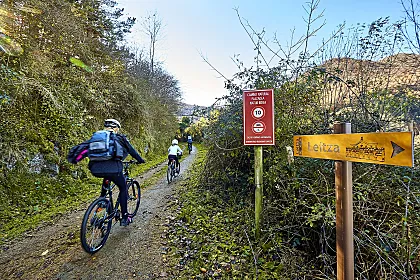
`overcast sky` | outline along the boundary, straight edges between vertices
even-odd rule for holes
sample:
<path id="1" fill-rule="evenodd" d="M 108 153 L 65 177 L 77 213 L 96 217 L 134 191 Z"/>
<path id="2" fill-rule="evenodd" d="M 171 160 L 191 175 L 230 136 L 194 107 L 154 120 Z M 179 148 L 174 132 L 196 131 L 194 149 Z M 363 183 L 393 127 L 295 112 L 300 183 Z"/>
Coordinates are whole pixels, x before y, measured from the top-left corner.
<path id="1" fill-rule="evenodd" d="M 156 12 L 162 21 L 163 25 L 160 38 L 157 44 L 156 58 L 162 62 L 165 69 L 179 81 L 185 103 L 207 106 L 212 105 L 217 98 L 221 97 L 227 93 L 224 87 L 224 80 L 204 62 L 200 54 L 204 55 L 215 68 L 228 78 L 232 77 L 238 70 L 231 59 L 235 54 L 239 54 L 245 65 L 251 66 L 255 55 L 252 43 L 240 23 L 234 8 L 238 8 L 241 17 L 247 20 L 258 31 L 265 29 L 267 38 L 273 38 L 275 32 L 279 39 L 285 42 L 290 41 L 292 29 L 295 29 L 295 36 L 305 33 L 305 23 L 303 19 L 306 15 L 303 7 L 307 1 L 299 0 L 152 0 L 148 1 L 136 0 L 117 0 L 119 7 L 125 8 L 125 15 L 137 18 L 137 22 L 128 39 L 130 43 L 147 49 L 149 43 L 145 35 L 141 24 L 147 15 Z M 324 16 L 322 20 L 326 20 L 326 25 L 311 42 L 314 46 L 319 45 L 320 40 L 329 36 L 339 25 L 345 22 L 347 27 L 360 23 L 369 23 L 381 17 L 389 16 L 392 22 L 399 20 L 403 17 L 402 7 L 399 0 L 320 0 L 318 14 L 324 10 Z"/>

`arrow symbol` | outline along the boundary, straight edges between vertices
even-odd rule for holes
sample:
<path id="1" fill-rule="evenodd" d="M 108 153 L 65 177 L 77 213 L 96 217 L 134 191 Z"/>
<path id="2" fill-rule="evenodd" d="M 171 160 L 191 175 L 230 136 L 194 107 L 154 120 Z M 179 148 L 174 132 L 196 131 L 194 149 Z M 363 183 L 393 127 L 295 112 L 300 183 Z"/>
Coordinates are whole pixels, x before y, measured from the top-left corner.
<path id="1" fill-rule="evenodd" d="M 391 142 L 393 149 L 393 151 L 391 157 L 392 158 L 405 150 L 405 149 L 401 147 L 392 141 Z"/>

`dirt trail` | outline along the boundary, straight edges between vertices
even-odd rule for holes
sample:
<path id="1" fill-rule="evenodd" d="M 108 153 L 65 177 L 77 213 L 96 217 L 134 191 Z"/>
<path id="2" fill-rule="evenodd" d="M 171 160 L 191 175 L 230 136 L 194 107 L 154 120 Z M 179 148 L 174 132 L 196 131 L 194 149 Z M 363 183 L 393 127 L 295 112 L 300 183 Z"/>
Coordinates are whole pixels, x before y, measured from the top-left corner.
<path id="1" fill-rule="evenodd" d="M 36 230 L 25 235 L 25 237 L 2 246 L 0 254 L 0 279 L 139 279 L 167 279 L 164 254 L 166 247 L 165 239 L 161 236 L 163 232 L 165 223 L 172 218 L 172 213 L 167 212 L 168 206 L 172 201 L 172 194 L 175 187 L 184 179 L 196 153 L 195 146 L 191 155 L 185 155 L 181 165 L 181 175 L 168 185 L 165 178 L 161 178 L 155 185 L 143 190 L 139 211 L 132 224 L 127 227 L 114 226 L 106 244 L 98 253 L 91 255 L 83 251 L 80 244 L 79 237 L 80 224 L 87 206 L 83 205 L 71 212 L 65 214 L 52 223 L 41 226 Z M 166 167 L 166 162 L 138 177 L 140 182 L 150 177 L 162 168 Z"/>

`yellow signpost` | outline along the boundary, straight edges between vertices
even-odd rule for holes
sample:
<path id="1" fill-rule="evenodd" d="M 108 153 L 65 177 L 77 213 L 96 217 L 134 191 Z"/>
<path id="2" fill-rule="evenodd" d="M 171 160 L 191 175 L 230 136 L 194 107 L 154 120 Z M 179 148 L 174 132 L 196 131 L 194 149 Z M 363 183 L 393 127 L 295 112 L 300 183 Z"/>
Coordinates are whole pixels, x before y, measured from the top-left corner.
<path id="1" fill-rule="evenodd" d="M 304 135 L 294 136 L 294 156 L 327 159 L 335 160 L 336 215 L 336 238 L 337 260 L 337 280 L 354 280 L 353 220 L 352 179 L 352 162 L 360 162 L 414 167 L 414 159 L 413 145 L 414 138 L 412 132 L 365 133 L 351 134 L 351 123 L 334 123 L 334 134 L 314 135 Z"/>
<path id="2" fill-rule="evenodd" d="M 297 156 L 356 162 L 361 162 L 413 167 L 414 160 L 413 145 L 413 136 L 412 132 L 388 132 L 384 133 L 366 133 L 344 134 L 331 134 L 294 136 L 294 155 Z"/>

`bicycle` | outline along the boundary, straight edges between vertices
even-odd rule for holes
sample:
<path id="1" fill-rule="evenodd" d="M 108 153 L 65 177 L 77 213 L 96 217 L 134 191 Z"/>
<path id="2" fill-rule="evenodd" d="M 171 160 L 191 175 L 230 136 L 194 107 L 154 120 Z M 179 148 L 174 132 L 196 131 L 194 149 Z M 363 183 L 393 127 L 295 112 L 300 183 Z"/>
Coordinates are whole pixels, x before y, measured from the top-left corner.
<path id="1" fill-rule="evenodd" d="M 189 153 L 190 155 L 192 151 L 192 143 L 188 143 L 188 147 Z"/>
<path id="2" fill-rule="evenodd" d="M 85 251 L 91 254 L 98 252 L 105 244 L 109 236 L 111 229 L 116 223 L 122 219 L 119 207 L 119 198 L 113 204 L 113 189 L 117 186 L 106 179 L 102 186 L 106 191 L 106 195 L 98 198 L 90 204 L 84 215 L 81 227 L 80 236 L 82 246 Z M 141 193 L 140 184 L 134 179 L 129 177 L 129 166 L 136 161 L 128 161 L 123 163 L 123 173 L 126 179 L 128 195 L 127 207 L 129 215 L 132 219 L 136 215 L 140 205 Z M 112 223 L 115 218 L 115 222 L 113 225 Z"/>
<path id="3" fill-rule="evenodd" d="M 180 162 L 177 169 L 176 166 L 176 161 L 175 159 L 171 159 L 170 163 L 167 169 L 167 178 L 168 184 L 172 182 L 175 177 L 180 173 Z M 178 157 L 180 160 L 181 155 L 179 153 Z"/>

